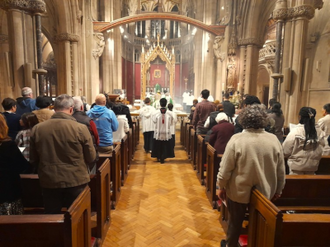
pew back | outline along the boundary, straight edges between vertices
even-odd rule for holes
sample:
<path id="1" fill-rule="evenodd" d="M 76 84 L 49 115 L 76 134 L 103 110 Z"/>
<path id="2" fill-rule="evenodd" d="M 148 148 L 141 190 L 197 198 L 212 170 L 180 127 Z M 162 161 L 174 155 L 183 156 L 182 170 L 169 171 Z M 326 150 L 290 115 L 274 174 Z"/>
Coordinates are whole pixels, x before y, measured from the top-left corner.
<path id="1" fill-rule="evenodd" d="M 0 246 L 13 247 L 21 246 L 34 247 L 48 246 L 53 247 L 57 246 L 74 247 L 87 247 L 91 246 L 91 233 L 90 228 L 91 224 L 90 217 L 90 212 L 91 200 L 89 187 L 87 186 L 81 194 L 77 198 L 70 207 L 65 214 L 51 215 L 20 215 L 0 216 Z"/>

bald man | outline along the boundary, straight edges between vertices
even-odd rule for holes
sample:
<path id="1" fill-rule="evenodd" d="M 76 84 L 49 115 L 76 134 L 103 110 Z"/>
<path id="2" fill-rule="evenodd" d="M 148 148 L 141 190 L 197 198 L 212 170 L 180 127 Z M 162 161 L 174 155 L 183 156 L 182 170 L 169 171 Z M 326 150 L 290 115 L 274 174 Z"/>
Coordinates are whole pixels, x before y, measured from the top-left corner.
<path id="1" fill-rule="evenodd" d="M 97 148 L 100 153 L 112 154 L 113 149 L 113 132 L 118 129 L 118 122 L 116 116 L 113 111 L 109 109 L 105 106 L 106 104 L 106 97 L 102 94 L 98 94 L 95 99 L 95 106 L 91 110 L 86 113 L 91 118 L 92 118 L 96 125 L 99 136 L 99 145 Z"/>

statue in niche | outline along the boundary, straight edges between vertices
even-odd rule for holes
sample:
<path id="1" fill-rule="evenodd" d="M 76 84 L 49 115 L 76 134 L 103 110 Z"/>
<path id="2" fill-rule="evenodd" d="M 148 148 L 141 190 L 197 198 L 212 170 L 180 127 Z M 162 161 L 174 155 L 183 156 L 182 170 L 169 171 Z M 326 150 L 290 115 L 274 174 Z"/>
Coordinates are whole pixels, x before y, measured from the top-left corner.
<path id="1" fill-rule="evenodd" d="M 237 87 L 236 82 L 236 63 L 234 58 L 233 57 L 229 57 L 229 61 L 227 69 L 227 87 L 230 93 L 231 91 L 231 93 L 235 92 Z"/>

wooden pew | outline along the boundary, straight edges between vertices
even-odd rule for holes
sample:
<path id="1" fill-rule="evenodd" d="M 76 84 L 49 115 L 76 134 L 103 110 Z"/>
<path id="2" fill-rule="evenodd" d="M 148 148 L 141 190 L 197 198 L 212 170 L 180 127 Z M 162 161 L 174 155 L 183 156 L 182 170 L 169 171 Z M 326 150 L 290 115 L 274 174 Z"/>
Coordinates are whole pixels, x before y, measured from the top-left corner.
<path id="1" fill-rule="evenodd" d="M 132 150 L 133 148 L 133 139 L 132 130 L 131 128 L 127 134 L 128 136 L 128 144 L 127 142 L 128 148 L 128 154 L 127 152 L 128 158 L 128 170 L 131 164 L 132 164 L 133 156 L 134 155 Z"/>
<path id="2" fill-rule="evenodd" d="M 315 173 L 318 175 L 330 175 L 330 155 L 326 155 L 328 156 L 322 156 L 321 160 L 320 161 L 318 169 Z"/>
<path id="3" fill-rule="evenodd" d="M 222 157 L 222 155 L 218 155 L 215 149 L 209 144 L 207 144 L 206 164 L 206 174 L 205 181 L 206 193 L 209 200 L 213 208 L 216 209 L 217 207 L 217 203 L 218 199 L 217 192 L 216 188 L 217 176 L 219 170 L 220 164 Z"/>
<path id="4" fill-rule="evenodd" d="M 197 137 L 196 132 L 192 127 L 190 134 L 191 135 L 190 139 L 191 141 L 190 140 L 191 147 L 190 145 L 191 154 L 190 156 L 192 167 L 195 171 L 196 169 L 196 159 L 197 143 Z"/>
<path id="5" fill-rule="evenodd" d="M 204 185 L 205 180 L 204 182 L 205 177 L 204 172 L 204 166 L 206 163 L 206 150 L 207 142 L 205 142 L 205 135 L 197 135 L 196 160 L 196 162 L 197 176 L 201 184 Z"/>
<path id="6" fill-rule="evenodd" d="M 262 195 L 259 191 L 255 189 L 252 192 L 250 204 L 249 215 L 248 246 L 259 247 L 268 246 L 266 247 L 297 246 L 329 246 L 330 240 L 330 214 L 321 214 L 317 213 L 311 214 L 286 214 L 277 207 L 269 200 Z"/>
<path id="7" fill-rule="evenodd" d="M 297 213 L 325 213 L 330 214 L 330 176 L 324 175 L 286 175 L 286 183 L 280 198 L 273 203 L 279 210 L 288 211 L 294 211 Z M 227 231 L 228 225 L 228 210 L 225 204 L 221 203 L 221 209 L 220 222 L 225 232 Z M 246 231 L 245 227 L 242 232 Z"/>
<path id="8" fill-rule="evenodd" d="M 193 128 L 193 126 L 189 124 L 185 126 L 187 127 L 186 128 L 185 139 L 186 137 L 185 143 L 185 147 L 188 157 L 189 160 L 190 158 L 191 152 L 190 147 L 191 149 L 191 143 L 190 145 L 191 140 L 191 136 L 190 133 Z"/>
<path id="9" fill-rule="evenodd" d="M 275 205 L 279 207 L 286 206 L 286 208 L 290 207 L 292 208 L 287 210 L 298 210 L 298 208 L 302 206 L 304 207 L 308 206 L 317 208 L 318 207 L 330 206 L 330 175 L 286 175 L 286 183 L 281 196 L 276 202 L 275 200 Z"/>
<path id="10" fill-rule="evenodd" d="M 127 178 L 128 172 L 128 137 L 126 134 L 123 139 L 121 141 L 121 172 L 122 170 L 121 177 L 121 185 L 123 186 Z"/>
<path id="11" fill-rule="evenodd" d="M 92 219 L 92 236 L 99 239 L 99 246 L 103 243 L 110 225 L 111 216 L 110 215 L 111 208 L 110 193 L 110 160 L 106 159 L 103 163 L 97 170 L 96 175 L 90 175 L 91 179 L 89 183 L 89 186 L 91 190 L 91 206 L 92 212 L 96 212 L 96 221 L 94 226 Z"/>
<path id="12" fill-rule="evenodd" d="M 323 155 L 319 163 L 318 170 L 314 173 L 317 175 L 330 175 L 330 155 Z M 289 167 L 287 163 L 287 159 L 285 159 L 286 173 L 287 175 L 290 172 Z"/>
<path id="13" fill-rule="evenodd" d="M 136 134 L 136 121 L 133 121 L 132 136 L 132 147 L 131 145 L 132 151 L 132 160 L 134 157 L 134 155 L 136 147 L 136 137 L 137 139 Z"/>
<path id="14" fill-rule="evenodd" d="M 98 168 L 108 157 L 110 159 L 111 181 L 112 185 L 111 206 L 114 210 L 119 199 L 121 191 L 121 153 L 120 148 L 121 150 L 121 146 L 120 144 L 115 146 L 114 147 L 112 154 L 99 154 L 99 160 L 97 163 Z"/>
<path id="15" fill-rule="evenodd" d="M 190 124 L 189 120 L 188 122 L 187 120 L 184 124 L 184 128 L 181 134 L 183 135 L 183 146 L 186 151 L 187 149 L 187 129 Z"/>
<path id="16" fill-rule="evenodd" d="M 0 246 L 13 247 L 21 246 L 32 247 L 45 247 L 69 246 L 76 247 L 91 247 L 91 197 L 88 185 L 81 194 L 77 198 L 70 207 L 64 214 L 44 215 L 46 214 L 24 215 L 20 215 L 0 216 Z"/>
<path id="17" fill-rule="evenodd" d="M 184 134 L 185 124 L 186 120 L 183 118 L 182 117 L 180 124 L 180 142 L 183 147 L 184 145 Z"/>

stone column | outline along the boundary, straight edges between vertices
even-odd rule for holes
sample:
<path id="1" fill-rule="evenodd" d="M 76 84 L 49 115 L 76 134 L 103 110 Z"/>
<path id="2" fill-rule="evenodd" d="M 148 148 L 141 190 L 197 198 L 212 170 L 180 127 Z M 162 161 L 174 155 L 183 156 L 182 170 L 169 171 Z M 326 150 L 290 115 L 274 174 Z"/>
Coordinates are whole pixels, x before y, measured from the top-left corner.
<path id="1" fill-rule="evenodd" d="M 58 44 L 57 65 L 58 94 L 63 94 L 65 93 L 71 95 L 78 95 L 79 90 L 78 79 L 78 64 L 77 47 L 77 43 L 80 39 L 79 35 L 67 33 L 63 33 L 55 36 L 55 39 Z"/>
<path id="2" fill-rule="evenodd" d="M 288 12 L 288 18 L 292 19 L 292 28 L 294 28 L 294 33 L 292 33 L 292 45 L 291 54 L 292 59 L 290 65 L 292 72 L 291 96 L 290 96 L 287 120 L 287 122 L 292 122 L 296 123 L 298 121 L 297 114 L 301 106 L 302 106 L 301 93 L 300 94 L 303 74 L 303 67 L 305 55 L 307 39 L 308 25 L 309 20 L 314 17 L 315 10 L 313 6 L 309 5 L 303 5 L 304 0 L 301 5 L 290 8 Z"/>
<path id="3" fill-rule="evenodd" d="M 274 65 L 274 73 L 279 73 L 280 71 L 280 63 L 282 47 L 282 32 L 284 21 L 287 15 L 287 4 L 286 0 L 278 0 L 276 3 L 275 9 L 273 12 L 273 17 L 276 21 L 277 22 L 276 27 L 276 49 Z M 278 99 L 279 82 L 279 78 L 275 78 L 274 77 L 273 82 L 272 98 L 277 99 Z"/>
<path id="4" fill-rule="evenodd" d="M 244 94 L 251 94 L 255 95 L 256 93 L 256 87 L 251 86 L 254 84 L 257 77 L 258 69 L 259 49 L 262 45 L 262 42 L 255 38 L 251 38 L 249 39 L 242 39 L 238 42 L 240 46 L 243 46 L 247 48 L 245 48 L 241 47 L 241 53 L 242 51 L 241 57 L 243 56 L 243 66 L 246 68 L 242 68 L 241 73 L 245 73 L 239 77 L 243 77 L 244 85 Z M 243 85 L 240 85 L 240 87 L 243 87 Z M 242 62 L 241 65 L 242 67 Z"/>
<path id="5" fill-rule="evenodd" d="M 13 53 L 11 58 L 13 67 L 12 69 L 13 73 L 13 91 L 14 95 L 19 96 L 21 95 L 21 88 L 25 86 L 30 86 L 37 95 L 37 87 L 31 85 L 32 79 L 31 80 L 32 75 L 26 74 L 24 77 L 24 67 L 27 63 L 31 63 L 33 68 L 39 65 L 36 63 L 35 50 L 34 33 L 41 31 L 39 28 L 33 29 L 32 25 L 33 21 L 31 15 L 38 13 L 46 13 L 46 6 L 43 0 L 7 0 L 0 2 L 0 8 L 4 9 L 7 13 L 8 29 L 10 30 L 8 40 L 9 38 L 10 51 Z M 39 23 L 37 18 L 36 23 L 39 27 Z"/>

